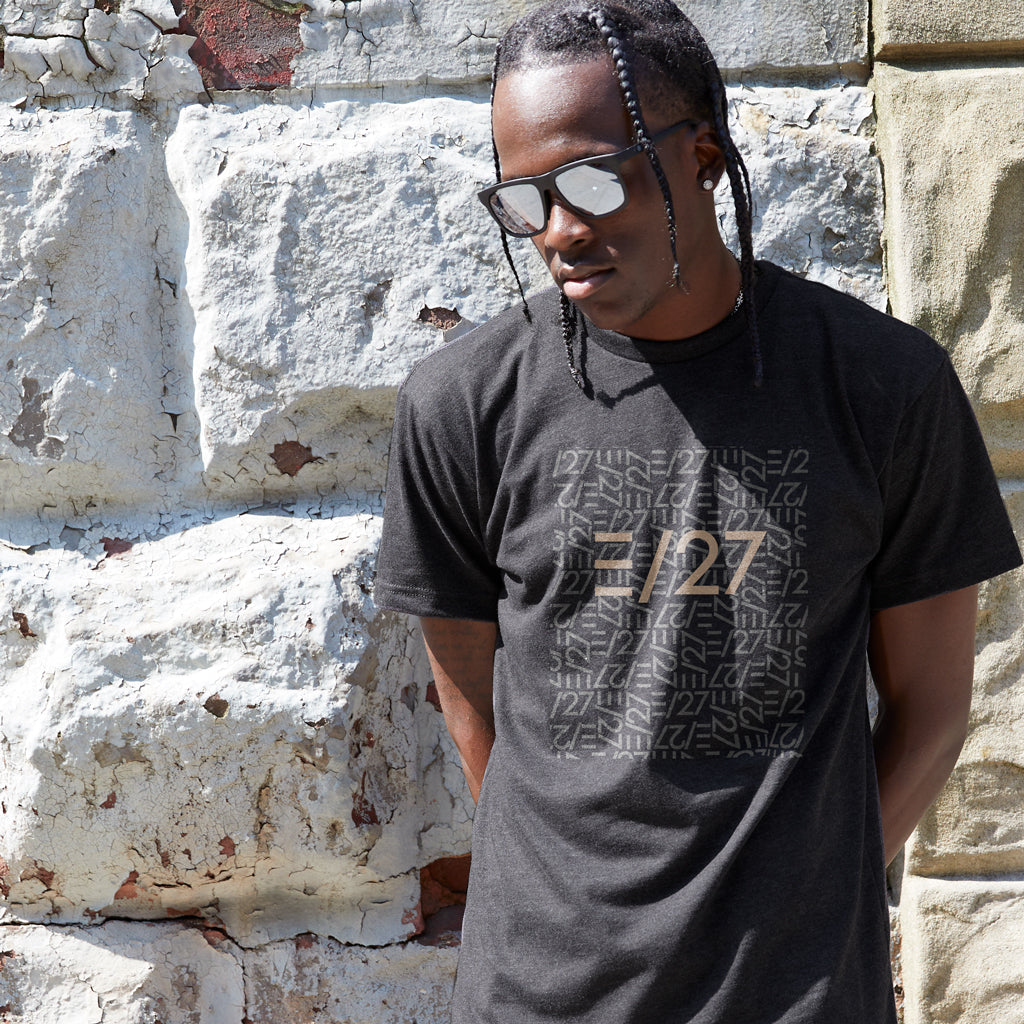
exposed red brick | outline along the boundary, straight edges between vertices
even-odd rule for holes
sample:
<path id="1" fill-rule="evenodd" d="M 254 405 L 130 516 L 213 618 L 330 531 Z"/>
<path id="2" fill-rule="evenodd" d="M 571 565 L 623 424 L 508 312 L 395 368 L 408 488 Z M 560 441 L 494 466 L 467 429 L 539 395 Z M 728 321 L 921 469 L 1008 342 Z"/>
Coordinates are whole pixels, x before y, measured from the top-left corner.
<path id="1" fill-rule="evenodd" d="M 426 919 L 424 931 L 414 940 L 419 944 L 435 947 L 452 947 L 461 945 L 461 934 L 464 911 L 464 906 L 454 906 L 444 907 L 435 914 Z"/>
<path id="2" fill-rule="evenodd" d="M 418 314 L 418 320 L 436 327 L 444 331 L 452 329 L 460 323 L 462 318 L 457 309 L 450 309 L 443 307 L 429 307 L 425 305 Z"/>
<path id="3" fill-rule="evenodd" d="M 271 456 L 276 466 L 281 473 L 294 477 L 304 465 L 319 460 L 313 456 L 311 448 L 307 447 L 296 441 L 288 441 L 276 445 L 272 451 Z"/>
<path id="4" fill-rule="evenodd" d="M 19 629 L 19 631 L 22 637 L 36 637 L 36 634 L 30 628 L 27 617 L 23 612 L 13 611 L 12 616 Z"/>
<path id="5" fill-rule="evenodd" d="M 102 537 L 101 540 L 106 556 L 110 557 L 126 553 L 132 549 L 133 543 L 125 539 Z"/>
<path id="6" fill-rule="evenodd" d="M 219 694 L 214 694 L 205 701 L 203 706 L 206 711 L 217 718 L 223 718 L 229 709 L 229 703 L 226 699 L 221 698 Z"/>
<path id="7" fill-rule="evenodd" d="M 359 789 L 353 799 L 352 820 L 357 826 L 372 825 L 379 825 L 379 820 L 376 810 L 365 794 L 366 774 L 364 771 Z"/>
<path id="8" fill-rule="evenodd" d="M 433 705 L 438 711 L 442 710 L 440 698 L 434 681 L 427 684 L 425 697 L 427 701 Z"/>
<path id="9" fill-rule="evenodd" d="M 127 900 L 137 898 L 142 894 L 136 884 L 139 876 L 136 871 L 131 871 L 124 883 L 117 890 L 114 895 L 114 900 Z"/>
<path id="10" fill-rule="evenodd" d="M 315 935 L 311 933 L 302 933 L 294 938 L 294 944 L 297 949 L 310 949 L 317 943 L 317 939 Z"/>
<path id="11" fill-rule="evenodd" d="M 219 844 L 221 854 L 225 857 L 230 857 L 234 856 L 236 848 L 234 841 L 230 837 L 226 836 L 222 838 Z"/>
<path id="12" fill-rule="evenodd" d="M 288 8 L 284 10 L 271 10 L 271 5 L 249 0 L 176 0 L 174 5 L 180 16 L 178 32 L 198 37 L 188 53 L 198 66 L 205 85 L 213 89 L 266 89 L 289 85 L 291 81 L 291 61 L 302 49 L 299 34 L 300 15 L 307 7 L 302 4 L 289 4 L 278 1 L 274 6 Z"/>
<path id="13" fill-rule="evenodd" d="M 188 917 L 199 917 L 201 912 L 197 907 L 188 908 L 178 908 L 168 907 L 164 909 L 169 918 Z"/>
<path id="14" fill-rule="evenodd" d="M 55 876 L 54 872 L 46 868 L 39 866 L 37 862 L 33 861 L 33 867 L 23 870 L 20 877 L 20 881 L 39 880 L 48 889 L 52 888 L 52 884 Z"/>
<path id="15" fill-rule="evenodd" d="M 455 857 L 441 858 L 421 869 L 421 903 L 423 914 L 427 919 L 444 907 L 461 905 L 465 905 L 471 862 L 471 854 L 466 854 Z"/>
<path id="16" fill-rule="evenodd" d="M 413 934 L 417 935 L 423 932 L 425 927 L 425 922 L 422 911 L 422 904 L 418 902 L 415 906 L 406 910 L 403 914 L 401 920 L 403 924 L 409 924 L 413 925 Z"/>
<path id="17" fill-rule="evenodd" d="M 202 930 L 202 934 L 210 946 L 216 947 L 229 939 L 225 931 L 214 928 L 206 928 Z"/>
<path id="18" fill-rule="evenodd" d="M 112 791 L 105 800 L 99 805 L 105 809 L 111 809 L 116 805 L 117 799 L 116 793 Z"/>

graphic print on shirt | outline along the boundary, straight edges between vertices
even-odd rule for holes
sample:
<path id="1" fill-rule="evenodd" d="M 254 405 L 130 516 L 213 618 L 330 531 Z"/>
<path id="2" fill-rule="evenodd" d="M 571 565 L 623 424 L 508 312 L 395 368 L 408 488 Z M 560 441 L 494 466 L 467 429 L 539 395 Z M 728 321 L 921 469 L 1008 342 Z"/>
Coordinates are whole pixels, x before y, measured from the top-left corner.
<path id="1" fill-rule="evenodd" d="M 553 750 L 561 757 L 621 756 L 651 759 L 799 755 L 803 736 L 808 585 L 805 514 L 809 453 L 801 448 L 761 452 L 726 447 L 638 452 L 625 449 L 565 449 L 558 453 L 552 475 L 559 521 L 553 535 L 556 578 L 553 644 L 550 650 L 550 727 Z"/>

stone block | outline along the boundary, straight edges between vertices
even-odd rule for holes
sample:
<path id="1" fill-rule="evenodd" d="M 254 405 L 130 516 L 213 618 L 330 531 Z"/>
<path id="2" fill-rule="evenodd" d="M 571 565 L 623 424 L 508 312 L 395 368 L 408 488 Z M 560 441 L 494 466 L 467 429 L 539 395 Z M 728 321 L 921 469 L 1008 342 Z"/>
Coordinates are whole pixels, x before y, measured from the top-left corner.
<path id="1" fill-rule="evenodd" d="M 311 10 L 303 16 L 299 31 L 304 49 L 294 58 L 292 84 L 301 86 L 387 84 L 429 81 L 437 83 L 486 79 L 490 74 L 495 44 L 506 28 L 517 18 L 539 4 L 539 0 L 501 0 L 483 5 L 473 0 L 381 0 L 346 6 L 326 0 L 311 0 Z M 723 6 L 719 0 L 693 0 L 684 7 L 704 36 L 722 69 L 829 67 L 867 61 L 867 4 L 864 0 L 783 2 L 779 0 L 743 0 Z"/>
<path id="2" fill-rule="evenodd" d="M 499 235 L 474 192 L 493 179 L 487 102 L 438 98 L 397 103 L 381 102 L 186 108 L 170 141 L 167 161 L 191 227 L 187 258 L 187 293 L 195 318 L 195 381 L 206 483 L 216 494 L 259 494 L 342 486 L 348 490 L 381 490 L 395 389 L 416 360 L 443 342 L 443 328 L 463 317 L 479 323 L 510 305 L 518 296 L 501 252 Z M 273 453 L 282 444 L 293 446 L 300 462 L 292 473 Z M 520 249 L 524 272 L 529 257 Z"/>
<path id="3" fill-rule="evenodd" d="M 886 60 L 925 56 L 932 57 L 960 53 L 985 53 L 1020 52 L 1024 47 L 1024 7 L 1016 0 L 952 0 L 881 0 L 873 6 L 873 25 L 876 56 Z"/>
<path id="4" fill-rule="evenodd" d="M 874 80 L 877 99 L 879 149 L 886 172 L 886 249 L 890 300 L 896 315 L 925 329 L 948 347 L 970 396 L 978 404 L 1019 402 L 1024 393 L 1024 236 L 1019 229 L 1024 182 L 1024 66 L 944 70 L 908 70 L 878 64 Z"/>
<path id="5" fill-rule="evenodd" d="M 241 962 L 230 952 L 218 948 L 220 936 L 177 924 L 148 925 L 124 922 L 113 922 L 92 928 L 48 928 L 37 926 L 0 926 L 0 1019 L 13 1024 L 145 1024 L 241 1024 L 245 1011 Z"/>
<path id="6" fill-rule="evenodd" d="M 111 502 L 125 504 L 151 503 L 164 486 L 157 476 L 170 469 L 165 438 L 175 433 L 165 411 L 184 412 L 172 394 L 189 375 L 178 365 L 174 296 L 181 255 L 166 248 L 174 243 L 173 214 L 166 209 L 162 149 L 147 117 L 136 113 L 94 110 L 24 113 L 9 109 L 0 113 L 0 203 L 5 211 L 0 221 L 0 540 L 27 545 L 55 539 L 64 521 Z"/>
<path id="7" fill-rule="evenodd" d="M 1010 479 L 1024 480 L 1024 398 L 1020 400 L 983 406 L 978 411 L 978 418 L 993 466 L 998 476 Z"/>
<path id="8" fill-rule="evenodd" d="M 905 882 L 901 906 L 906 1024 L 1020 1024 L 1024 1019 L 1024 882 L 997 880 L 989 882 L 908 878 Z"/>
<path id="9" fill-rule="evenodd" d="M 193 38 L 176 34 L 178 19 L 170 0 L 128 0 L 89 6 L 78 0 L 8 0 L 0 14 L 2 57 L 0 61 L 0 100 L 41 100 L 45 101 L 94 99 L 98 96 L 120 94 L 136 99 L 193 100 L 203 87 L 200 75 L 188 52 Z"/>
<path id="10" fill-rule="evenodd" d="M 380 520 L 365 510 L 321 506 L 300 516 L 268 511 L 200 522 L 151 541 L 101 536 L 101 528 L 82 532 L 69 547 L 12 553 L 5 564 L 0 666 L 5 691 L 0 718 L 0 920 L 79 924 L 110 917 L 144 919 L 190 916 L 218 925 L 244 946 L 310 931 L 372 946 L 406 939 L 419 929 L 420 866 L 468 847 L 470 804 L 438 712 L 425 698 L 429 668 L 405 617 L 377 612 L 368 596 Z"/>
<path id="11" fill-rule="evenodd" d="M 882 217 L 882 187 L 880 167 L 873 151 L 872 96 L 861 87 L 837 85 L 829 88 L 743 86 L 729 89 L 731 131 L 747 165 L 754 195 L 754 253 L 789 269 L 852 294 L 879 308 L 885 308 L 879 240 Z M 734 251 L 738 251 L 727 179 L 721 180 L 716 197 L 725 234 Z"/>
<path id="12" fill-rule="evenodd" d="M 457 958 L 457 948 L 432 948 L 413 943 L 381 949 L 358 949 L 302 935 L 293 942 L 281 942 L 244 954 L 248 1020 L 253 1024 L 309 1024 L 314 1021 L 335 1024 L 446 1024 L 450 1017 L 449 1005 Z"/>
<path id="13" fill-rule="evenodd" d="M 946 787 L 921 821 L 907 848 L 907 869 L 914 874 L 932 875 L 1021 873 L 1024 869 L 1024 735 L 1024 628 L 1020 617 L 1024 604 L 1024 570 L 1019 569 L 983 584 L 981 589 L 974 693 L 969 734 L 963 752 Z M 1024 541 L 1024 488 L 1006 489 L 1007 503 L 1019 537 Z"/>

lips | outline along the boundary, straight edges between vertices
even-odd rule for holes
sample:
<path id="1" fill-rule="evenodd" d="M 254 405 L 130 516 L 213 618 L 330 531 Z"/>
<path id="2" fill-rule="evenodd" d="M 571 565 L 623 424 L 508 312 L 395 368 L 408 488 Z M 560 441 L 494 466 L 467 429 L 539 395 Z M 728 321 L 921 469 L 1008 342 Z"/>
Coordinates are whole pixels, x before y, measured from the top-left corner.
<path id="1" fill-rule="evenodd" d="M 557 275 L 558 282 L 566 296 L 575 302 L 587 299 L 606 283 L 615 271 L 610 267 L 601 267 L 577 266 L 570 269 L 561 271 Z"/>

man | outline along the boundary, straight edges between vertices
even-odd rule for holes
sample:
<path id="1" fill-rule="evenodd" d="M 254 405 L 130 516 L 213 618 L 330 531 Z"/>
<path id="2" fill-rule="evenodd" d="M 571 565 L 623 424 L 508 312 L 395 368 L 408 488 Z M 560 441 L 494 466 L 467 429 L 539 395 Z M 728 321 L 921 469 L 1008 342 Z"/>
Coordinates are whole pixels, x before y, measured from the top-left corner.
<path id="1" fill-rule="evenodd" d="M 896 1020 L 889 975 L 885 869 L 951 771 L 964 737 L 970 698 L 977 582 L 1021 563 L 976 426 L 945 353 L 921 333 L 837 293 L 752 259 L 747 174 L 727 130 L 724 85 L 701 37 L 669 0 L 559 0 L 519 20 L 498 45 L 492 93 L 497 185 L 480 193 L 503 232 L 532 238 L 557 286 L 422 361 L 401 390 L 396 416 L 376 601 L 419 616 L 439 693 L 477 807 L 470 888 L 453 1012 L 457 1024 L 696 1022 L 704 1024 L 889 1024 Z M 719 237 L 712 194 L 725 176 L 733 189 L 742 244 L 738 262 Z M 883 706 L 872 737 L 863 686 L 868 658 Z"/>

